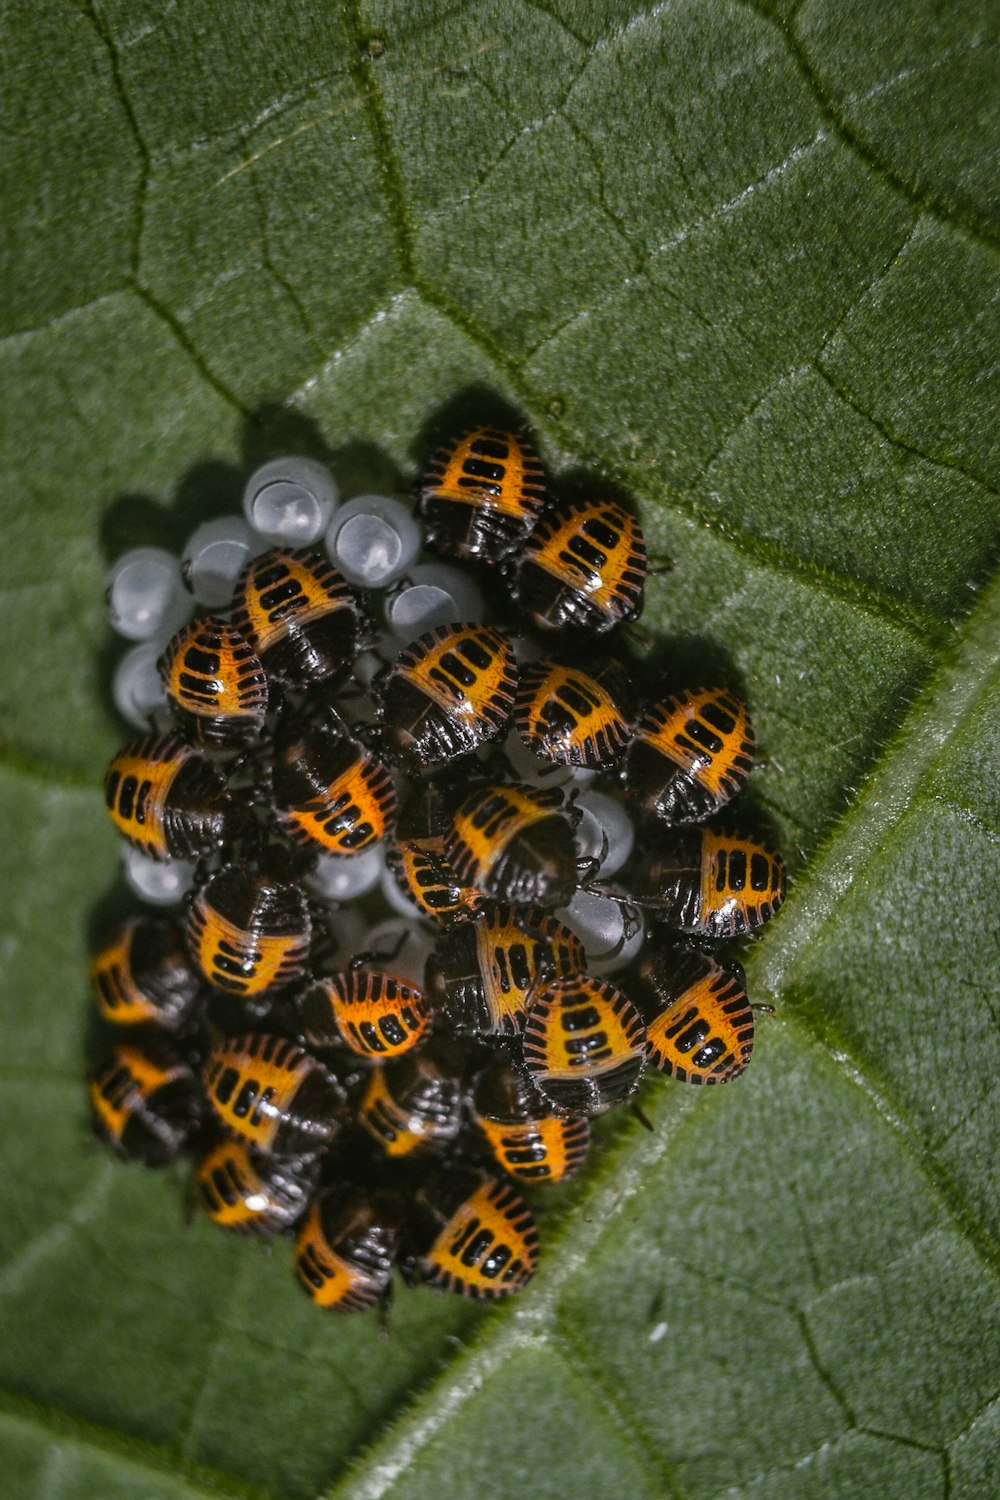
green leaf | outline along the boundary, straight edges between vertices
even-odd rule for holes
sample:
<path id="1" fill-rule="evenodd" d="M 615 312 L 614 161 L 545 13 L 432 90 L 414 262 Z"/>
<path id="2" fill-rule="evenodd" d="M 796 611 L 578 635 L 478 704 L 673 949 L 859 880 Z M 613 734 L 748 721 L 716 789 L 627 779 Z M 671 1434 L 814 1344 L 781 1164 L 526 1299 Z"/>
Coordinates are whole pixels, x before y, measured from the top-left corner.
<path id="1" fill-rule="evenodd" d="M 8 469 L 0 576 L 4 607 L 0 1116 L 0 1425 L 11 1497 L 449 1496 L 954 1497 L 990 1494 L 1000 1440 L 998 855 L 1000 825 L 998 326 L 997 21 L 985 3 L 684 0 L 643 8 L 597 0 L 362 0 L 362 4 L 26 0 L 5 7 L 2 368 Z M 765 755 L 754 795 L 777 824 L 794 873 L 786 908 L 747 959 L 754 996 L 772 1002 L 748 1076 L 721 1091 L 645 1085 L 654 1134 L 612 1120 L 588 1177 L 544 1214 L 542 1270 L 523 1297 L 483 1316 L 459 1300 L 400 1294 L 386 1342 L 371 1319 L 324 1319 L 292 1285 L 286 1244 L 269 1256 L 184 1220 L 180 1181 L 121 1167 L 90 1145 L 82 1083 L 89 923 L 116 882 L 116 845 L 99 805 L 102 766 L 124 735 L 108 704 L 112 644 L 100 598 L 109 557 L 141 532 L 179 542 L 200 516 L 234 507 L 248 465 L 296 440 L 327 443 L 349 494 L 412 477 L 446 405 L 478 386 L 522 410 L 555 471 L 580 467 L 618 480 L 640 503 L 652 551 L 674 569 L 653 579 L 638 639 L 725 656 L 744 680 Z"/>

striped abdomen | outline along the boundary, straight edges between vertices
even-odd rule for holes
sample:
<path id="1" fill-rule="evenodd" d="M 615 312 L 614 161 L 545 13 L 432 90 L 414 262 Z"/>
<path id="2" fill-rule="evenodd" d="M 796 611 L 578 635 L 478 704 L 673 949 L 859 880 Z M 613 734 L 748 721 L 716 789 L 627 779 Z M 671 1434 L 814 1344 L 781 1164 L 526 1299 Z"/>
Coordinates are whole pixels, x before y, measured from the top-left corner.
<path id="1" fill-rule="evenodd" d="M 419 1044 L 428 1032 L 431 1024 L 431 1011 L 428 999 L 418 987 L 402 977 L 382 970 L 358 968 L 324 977 L 308 988 L 297 1000 L 296 1015 L 306 1041 L 314 1046 L 344 1045 L 357 1054 L 382 1060 L 398 1056 Z"/>
<path id="2" fill-rule="evenodd" d="M 147 1049 L 126 1045 L 115 1047 L 107 1060 L 90 1075 L 89 1094 L 95 1131 L 120 1155 L 129 1160 L 140 1160 L 149 1166 L 163 1166 L 175 1159 L 198 1120 L 197 1087 L 193 1073 L 179 1057 L 161 1045 Z"/>
<path id="3" fill-rule="evenodd" d="M 473 1117 L 498 1166 L 510 1175 L 528 1182 L 555 1182 L 571 1176 L 585 1160 L 590 1143 L 590 1127 L 587 1119 L 556 1115 L 524 1074 L 498 1056 L 477 1081 L 473 1098 Z"/>
<path id="4" fill-rule="evenodd" d="M 515 725 L 522 740 L 533 753 L 556 763 L 608 768 L 623 754 L 629 741 L 630 727 L 623 703 L 624 668 L 617 662 L 591 672 L 557 662 L 538 661 L 521 670 L 514 713 Z"/>
<path id="5" fill-rule="evenodd" d="M 232 815 L 232 801 L 221 775 L 205 757 L 176 734 L 147 737 L 131 742 L 110 762 L 105 779 L 105 802 L 114 826 L 148 857 L 158 860 L 173 858 L 194 859 L 221 846 L 229 832 Z"/>
<path id="6" fill-rule="evenodd" d="M 775 852 L 759 842 L 736 834 L 723 834 L 709 828 L 692 828 L 662 833 L 640 861 L 629 868 L 631 898 L 656 910 L 668 924 L 688 933 L 715 938 L 737 937 L 756 930 L 778 910 L 784 898 L 785 875 L 783 861 Z"/>
<path id="7" fill-rule="evenodd" d="M 233 623 L 251 641 L 267 672 L 301 687 L 338 675 L 352 664 L 357 655 L 362 610 L 348 584 L 322 554 L 308 549 L 274 548 L 247 564 L 237 586 Z"/>
<path id="8" fill-rule="evenodd" d="M 197 889 L 187 916 L 186 936 L 189 950 L 202 974 L 212 985 L 231 994 L 251 996 L 286 985 L 304 974 L 313 930 L 304 895 L 297 887 L 265 879 L 239 866 L 227 866 Z"/>
<path id="9" fill-rule="evenodd" d="M 400 1157 L 446 1144 L 455 1138 L 460 1128 L 464 1084 L 462 1067 L 452 1063 L 446 1049 L 435 1049 L 433 1042 L 426 1050 L 405 1055 L 372 1071 L 358 1110 L 358 1122 L 390 1157 Z"/>
<path id="10" fill-rule="evenodd" d="M 445 855 L 460 881 L 500 900 L 554 907 L 567 904 L 576 886 L 576 855 L 572 826 L 563 812 L 563 794 L 557 790 L 543 791 L 524 784 L 493 785 L 474 793 L 462 803 L 445 836 Z"/>
<path id="11" fill-rule="evenodd" d="M 495 428 L 476 428 L 438 451 L 429 463 L 421 485 L 420 512 L 426 524 L 429 541 L 440 552 L 454 556 L 498 562 L 526 538 L 546 500 L 543 470 L 532 446 L 521 435 Z"/>
<path id="12" fill-rule="evenodd" d="M 125 921 L 91 961 L 90 980 L 98 1010 L 104 1019 L 116 1025 L 132 1026 L 149 1023 L 167 1029 L 175 1029 L 188 1019 L 202 990 L 203 981 L 190 964 L 180 928 L 173 922 L 141 917 L 131 917 Z"/>
<path id="13" fill-rule="evenodd" d="M 389 768 L 349 735 L 334 736 L 318 728 L 288 742 L 280 750 L 274 766 L 274 797 L 283 827 L 296 842 L 315 851 L 343 855 L 357 853 L 384 838 L 396 814 L 396 793 Z"/>
<path id="14" fill-rule="evenodd" d="M 578 938 L 553 916 L 533 908 L 488 901 L 474 918 L 443 935 L 428 965 L 427 977 L 437 1004 L 455 1031 L 484 1035 L 517 1035 L 522 1031 L 529 993 L 543 965 L 555 976 L 577 971 L 584 965 L 584 949 Z"/>
<path id="15" fill-rule="evenodd" d="M 518 557 L 515 581 L 518 602 L 540 629 L 584 628 L 599 634 L 639 616 L 643 607 L 646 570 L 646 552 L 641 526 L 627 510 L 616 503 L 579 500 L 561 505 L 540 519 Z"/>
<path id="16" fill-rule="evenodd" d="M 203 1081 L 210 1104 L 224 1127 L 261 1150 L 280 1154 L 292 1154 L 318 1149 L 332 1138 L 337 1129 L 345 1094 L 335 1079 L 317 1060 L 296 1044 L 274 1035 L 255 1033 L 225 1040 L 210 1052 L 203 1069 Z"/>
<path id="17" fill-rule="evenodd" d="M 322 1193 L 312 1206 L 299 1231 L 295 1247 L 295 1274 L 304 1291 L 320 1306 L 344 1312 L 361 1311 L 375 1304 L 388 1288 L 399 1236 L 395 1215 L 386 1205 L 386 1197 L 362 1188 L 333 1187 Z"/>
<path id="18" fill-rule="evenodd" d="M 422 915 L 444 924 L 465 916 L 477 908 L 483 898 L 473 887 L 463 886 L 458 880 L 443 854 L 423 847 L 416 841 L 397 840 L 386 849 L 386 862 L 401 891 L 418 907 Z"/>
<path id="19" fill-rule="evenodd" d="M 172 638 L 160 662 L 160 670 L 172 714 L 202 743 L 217 746 L 236 746 L 257 738 L 263 726 L 268 703 L 268 685 L 261 661 L 247 637 L 230 622 L 211 616 L 199 619 Z"/>
<path id="20" fill-rule="evenodd" d="M 535 1271 L 538 1253 L 538 1234 L 532 1214 L 518 1193 L 509 1184 L 487 1177 L 452 1212 L 418 1263 L 426 1283 L 479 1300 L 491 1300 L 520 1291 Z"/>
<path id="21" fill-rule="evenodd" d="M 417 772 L 430 771 L 472 751 L 503 733 L 512 712 L 517 681 L 516 662 L 511 644 L 497 631 L 481 625 L 456 624 L 429 631 L 401 653 L 390 672 L 382 697 L 383 732 L 388 754 Z"/>
<path id="22" fill-rule="evenodd" d="M 524 1033 L 524 1064 L 536 1087 L 556 1109 L 589 1114 L 601 1113 L 622 1102 L 638 1086 L 645 1064 L 646 1029 L 637 1010 L 621 991 L 610 983 L 579 974 L 559 978 L 546 985 L 529 1008 Z"/>
<path id="23" fill-rule="evenodd" d="M 754 1041 L 754 1018 L 747 996 L 742 968 L 735 962 L 724 968 L 706 954 L 693 949 L 649 955 L 640 966 L 632 991 L 647 1022 L 647 1050 L 650 1064 L 683 1083 L 710 1084 L 727 1082 L 739 1075 L 749 1063 Z"/>
<path id="24" fill-rule="evenodd" d="M 725 689 L 705 689 L 672 695 L 648 709 L 637 726 L 627 757 L 625 783 L 627 791 L 651 813 L 669 822 L 697 822 L 720 810 L 742 789 L 754 764 L 754 738 L 746 706 Z"/>
<path id="25" fill-rule="evenodd" d="M 201 1158 L 195 1181 L 195 1193 L 201 1208 L 217 1226 L 236 1233 L 249 1234 L 276 1233 L 294 1224 L 304 1211 L 318 1175 L 318 1159 L 280 1161 L 259 1153 L 244 1140 L 226 1138 Z"/>

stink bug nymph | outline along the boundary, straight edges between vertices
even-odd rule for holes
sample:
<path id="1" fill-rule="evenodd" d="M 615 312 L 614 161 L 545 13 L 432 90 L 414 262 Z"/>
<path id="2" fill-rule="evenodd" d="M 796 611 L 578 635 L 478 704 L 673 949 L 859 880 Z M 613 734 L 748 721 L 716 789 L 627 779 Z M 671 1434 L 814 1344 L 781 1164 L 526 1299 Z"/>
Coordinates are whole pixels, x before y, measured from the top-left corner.
<path id="1" fill-rule="evenodd" d="M 407 1242 L 401 1265 L 404 1276 L 478 1300 L 491 1300 L 520 1291 L 535 1271 L 538 1253 L 538 1234 L 532 1214 L 518 1193 L 507 1182 L 462 1171 L 437 1174 L 416 1193 Z"/>
<path id="2" fill-rule="evenodd" d="M 161 660 L 160 671 L 172 716 L 202 744 L 222 748 L 244 745 L 256 739 L 263 728 L 268 704 L 268 685 L 260 659 L 245 636 L 229 621 L 206 615 L 172 637 Z"/>
<path id="3" fill-rule="evenodd" d="M 513 708 L 517 680 L 515 654 L 509 641 L 497 631 L 479 624 L 444 625 L 421 636 L 401 653 L 387 675 L 381 694 L 382 736 L 389 757 L 411 773 L 433 772 L 503 734 Z"/>
<path id="4" fill-rule="evenodd" d="M 346 1094 L 336 1078 L 314 1057 L 291 1041 L 263 1032 L 225 1039 L 210 1051 L 202 1071 L 206 1095 L 221 1124 L 248 1143 L 274 1155 L 300 1155 L 316 1151 L 330 1142 L 339 1127 Z"/>
<path id="5" fill-rule="evenodd" d="M 154 860 L 195 859 L 220 847 L 234 830 L 234 803 L 222 777 L 209 760 L 177 734 L 149 736 L 131 742 L 110 762 L 105 779 L 105 802 L 114 826 L 140 851 Z"/>
<path id="6" fill-rule="evenodd" d="M 536 1088 L 556 1109 L 572 1113 L 599 1114 L 623 1102 L 637 1088 L 645 1065 L 646 1029 L 638 1012 L 629 999 L 611 983 L 580 974 L 554 978 L 543 986 L 529 1008 L 524 1033 L 524 1064 Z"/>
<path id="7" fill-rule="evenodd" d="M 430 461 L 422 482 L 420 509 L 431 546 L 444 555 L 497 563 L 525 540 L 545 502 L 544 474 L 534 449 L 523 436 L 496 428 L 483 427 L 471 430 L 438 451 Z"/>
<path id="8" fill-rule="evenodd" d="M 754 764 L 754 738 L 746 706 L 725 689 L 711 688 L 671 694 L 647 709 L 637 725 L 626 756 L 624 783 L 627 794 L 655 816 L 669 823 L 698 822 L 722 809 L 742 789 Z"/>
<path id="9" fill-rule="evenodd" d="M 645 545 L 640 524 L 623 506 L 611 501 L 578 500 L 563 504 L 543 515 L 513 562 L 513 579 L 516 602 L 538 629 L 545 631 L 572 629 L 604 634 L 621 623 L 636 619 L 642 611 L 647 568 Z"/>

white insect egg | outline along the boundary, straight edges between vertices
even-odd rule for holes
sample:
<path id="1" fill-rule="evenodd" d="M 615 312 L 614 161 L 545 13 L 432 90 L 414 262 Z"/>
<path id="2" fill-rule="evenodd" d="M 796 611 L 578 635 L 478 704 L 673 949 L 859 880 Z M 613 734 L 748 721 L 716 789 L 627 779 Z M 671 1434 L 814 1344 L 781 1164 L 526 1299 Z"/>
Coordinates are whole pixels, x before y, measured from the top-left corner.
<path id="1" fill-rule="evenodd" d="M 337 510 L 327 531 L 325 544 L 329 557 L 350 584 L 367 588 L 383 588 L 401 576 L 415 559 L 422 545 L 423 533 L 409 506 L 394 498 L 373 494 L 354 497 Z"/>
<path id="2" fill-rule="evenodd" d="M 371 929 L 365 937 L 364 949 L 380 956 L 378 965 L 400 975 L 419 987 L 423 987 L 426 964 L 435 946 L 435 933 L 425 928 L 415 926 L 410 917 L 396 916 L 383 921 Z"/>
<path id="3" fill-rule="evenodd" d="M 180 902 L 193 885 L 195 864 L 184 860 L 155 861 L 130 845 L 124 845 L 122 852 L 123 877 L 133 892 L 148 904 L 159 906 L 172 906 Z"/>
<path id="4" fill-rule="evenodd" d="M 631 819 L 622 804 L 608 794 L 588 786 L 576 797 L 576 804 L 583 814 L 577 833 L 577 843 L 581 856 L 600 857 L 605 838 L 607 846 L 600 866 L 602 876 L 609 876 L 622 868 L 630 856 L 634 845 L 634 827 Z"/>
<path id="5" fill-rule="evenodd" d="M 177 629 L 190 613 L 190 599 L 183 586 L 179 560 L 175 555 L 160 547 L 131 548 L 117 560 L 109 572 L 106 585 L 106 608 L 109 621 L 118 634 L 133 641 L 148 640 L 162 632 Z"/>
<path id="6" fill-rule="evenodd" d="M 305 884 L 315 895 L 328 902 L 345 903 L 356 899 L 372 890 L 378 885 L 383 869 L 382 852 L 376 847 L 371 847 L 353 855 L 320 855 L 313 871 L 306 877 Z"/>
<path id="7" fill-rule="evenodd" d="M 181 560 L 184 582 L 198 604 L 210 610 L 225 609 L 232 603 L 236 582 L 245 564 L 263 549 L 263 542 L 241 516 L 227 515 L 209 521 L 198 527 L 188 540 L 183 550 Z"/>
<path id="8" fill-rule="evenodd" d="M 325 465 L 309 458 L 290 456 L 267 462 L 251 475 L 244 492 L 243 507 L 246 518 L 253 530 L 275 545 L 307 546 L 317 541 L 327 529 L 339 499 L 339 491 L 333 476 Z"/>
<path id="9" fill-rule="evenodd" d="M 585 949 L 588 972 L 600 975 L 615 973 L 626 967 L 639 955 L 644 938 L 644 922 L 641 912 L 621 901 L 592 891 L 578 890 L 567 907 L 555 913 L 580 939 Z"/>
<path id="10" fill-rule="evenodd" d="M 167 709 L 167 699 L 157 665 L 162 649 L 158 640 L 135 645 L 122 656 L 116 668 L 112 683 L 112 696 L 118 712 L 131 724 L 140 729 L 148 729 L 153 718 Z"/>
<path id="11" fill-rule="evenodd" d="M 433 562 L 413 565 L 386 596 L 384 607 L 385 619 L 391 631 L 402 642 L 409 642 L 439 625 L 483 621 L 485 614 L 485 600 L 480 590 L 468 574 L 451 565 Z"/>

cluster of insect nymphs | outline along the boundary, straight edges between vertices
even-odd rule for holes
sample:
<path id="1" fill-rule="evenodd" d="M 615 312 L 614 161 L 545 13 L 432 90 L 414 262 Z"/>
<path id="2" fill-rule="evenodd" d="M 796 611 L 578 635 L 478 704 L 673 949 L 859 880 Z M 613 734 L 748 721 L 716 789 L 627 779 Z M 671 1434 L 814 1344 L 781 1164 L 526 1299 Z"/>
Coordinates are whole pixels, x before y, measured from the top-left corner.
<path id="1" fill-rule="evenodd" d="M 606 643 L 642 610 L 646 554 L 638 521 L 616 501 L 552 501 L 538 457 L 523 436 L 486 427 L 465 433 L 429 462 L 417 505 L 369 495 L 339 506 L 331 474 L 309 460 L 282 459 L 253 475 L 240 517 L 201 527 L 178 559 L 143 548 L 119 560 L 109 582 L 110 615 L 123 633 L 146 638 L 120 664 L 115 697 L 143 733 L 115 756 L 106 774 L 106 807 L 122 836 L 127 883 L 162 913 L 129 916 L 95 954 L 91 978 L 108 1045 L 89 1081 L 97 1130 L 124 1158 L 161 1166 L 188 1150 L 195 1158 L 193 1195 L 212 1221 L 229 1230 L 294 1234 L 297 1278 L 317 1304 L 349 1311 L 386 1299 L 394 1265 L 405 1279 L 488 1300 L 518 1291 L 535 1271 L 539 1235 L 522 1191 L 570 1177 L 588 1155 L 591 1118 L 629 1100 L 648 1066 L 689 1084 L 726 1083 L 748 1066 L 754 1022 L 740 965 L 713 956 L 712 943 L 753 932 L 782 902 L 783 864 L 765 844 L 706 822 L 737 795 L 753 765 L 753 737 L 745 706 L 724 686 L 664 687 L 636 702 L 631 671 Z M 500 580 L 496 603 L 486 623 L 483 590 Z M 189 619 L 177 627 L 182 572 Z"/>

